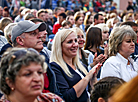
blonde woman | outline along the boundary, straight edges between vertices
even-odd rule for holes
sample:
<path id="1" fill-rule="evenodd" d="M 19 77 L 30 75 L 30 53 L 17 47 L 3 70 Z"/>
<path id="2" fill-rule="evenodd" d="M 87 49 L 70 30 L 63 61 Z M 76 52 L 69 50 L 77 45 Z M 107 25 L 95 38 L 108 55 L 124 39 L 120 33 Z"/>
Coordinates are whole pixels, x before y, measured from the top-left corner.
<path id="1" fill-rule="evenodd" d="M 124 26 L 126 25 L 119 27 L 115 27 L 111 33 L 109 40 L 109 57 L 105 62 L 101 71 L 101 75 L 100 78 L 106 77 L 109 76 L 113 76 L 121 78 L 126 81 L 128 81 L 137 75 L 138 68 L 134 65 L 133 59 L 131 58 L 130 57 L 131 54 L 134 53 L 135 47 L 136 37 L 137 39 L 136 34 L 130 26 Z"/>
<path id="2" fill-rule="evenodd" d="M 84 66 L 80 63 L 78 55 L 78 45 L 77 36 L 75 32 L 73 30 L 69 29 L 65 29 L 61 30 L 55 35 L 52 48 L 52 52 L 50 60 L 51 64 L 51 67 L 55 73 L 56 77 L 56 81 L 59 87 L 59 89 L 62 95 L 63 95 L 63 99 L 67 102 L 87 102 L 87 101 L 89 97 L 88 87 L 87 87 L 89 82 L 92 84 L 98 71 L 101 66 L 100 62 L 98 65 L 97 65 L 88 73 Z"/>
<path id="3" fill-rule="evenodd" d="M 76 32 L 78 41 L 79 51 L 79 58 L 81 62 L 87 66 L 88 66 L 88 55 L 83 49 L 85 41 L 85 36 L 83 32 L 80 28 L 76 27 L 72 28 L 72 30 Z M 88 69 L 87 68 L 87 70 L 88 70 Z"/>

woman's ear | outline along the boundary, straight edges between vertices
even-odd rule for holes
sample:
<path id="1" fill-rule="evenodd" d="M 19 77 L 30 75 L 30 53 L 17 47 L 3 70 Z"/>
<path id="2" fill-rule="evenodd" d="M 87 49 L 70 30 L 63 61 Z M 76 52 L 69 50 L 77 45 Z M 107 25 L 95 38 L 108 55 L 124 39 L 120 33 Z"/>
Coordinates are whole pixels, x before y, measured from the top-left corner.
<path id="1" fill-rule="evenodd" d="M 12 91 L 14 89 L 14 85 L 12 81 L 7 77 L 6 76 L 6 81 L 7 85 L 11 88 Z"/>
<path id="2" fill-rule="evenodd" d="M 98 97 L 98 102 L 105 102 L 105 101 L 101 96 L 99 99 Z"/>

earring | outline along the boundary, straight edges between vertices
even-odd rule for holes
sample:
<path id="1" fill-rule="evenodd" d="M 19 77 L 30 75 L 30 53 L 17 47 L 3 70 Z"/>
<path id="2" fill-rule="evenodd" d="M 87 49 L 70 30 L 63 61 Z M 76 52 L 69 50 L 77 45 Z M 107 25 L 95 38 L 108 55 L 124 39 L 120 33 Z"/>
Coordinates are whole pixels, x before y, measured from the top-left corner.
<path id="1" fill-rule="evenodd" d="M 11 90 L 13 91 L 14 89 L 12 86 Z"/>

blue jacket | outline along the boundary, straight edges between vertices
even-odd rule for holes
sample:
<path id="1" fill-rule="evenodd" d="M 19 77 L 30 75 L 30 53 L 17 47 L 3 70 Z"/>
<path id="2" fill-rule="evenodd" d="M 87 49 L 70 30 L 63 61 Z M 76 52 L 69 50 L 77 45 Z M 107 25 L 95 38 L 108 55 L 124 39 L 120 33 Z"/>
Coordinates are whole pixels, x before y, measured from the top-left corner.
<path id="1" fill-rule="evenodd" d="M 138 44 L 136 42 L 135 44 L 135 50 L 133 54 L 131 54 L 131 56 L 134 60 L 137 56 L 138 58 Z"/>
<path id="2" fill-rule="evenodd" d="M 88 96 L 86 90 L 84 90 L 84 91 L 80 97 L 78 98 L 77 99 L 76 93 L 73 87 L 74 85 L 78 83 L 81 79 L 80 75 L 73 70 L 69 65 L 67 65 L 69 69 L 70 73 L 71 72 L 73 76 L 73 78 L 69 77 L 62 69 L 57 63 L 53 62 L 51 64 L 50 62 L 52 70 L 55 72 L 56 77 L 56 81 L 60 90 L 61 94 L 63 95 L 63 99 L 67 102 L 87 102 Z M 82 74 L 84 75 L 83 72 Z"/>
<path id="3" fill-rule="evenodd" d="M 62 96 L 59 91 L 58 88 L 58 86 L 56 84 L 56 79 L 55 74 L 51 68 L 51 64 L 50 66 L 49 61 L 48 55 L 46 55 L 46 52 L 45 54 L 42 50 L 40 53 L 40 54 L 45 56 L 45 62 L 46 62 L 48 66 L 47 70 L 47 74 L 49 81 L 49 85 L 48 89 L 49 91 L 58 95 L 61 97 L 62 97 Z"/>

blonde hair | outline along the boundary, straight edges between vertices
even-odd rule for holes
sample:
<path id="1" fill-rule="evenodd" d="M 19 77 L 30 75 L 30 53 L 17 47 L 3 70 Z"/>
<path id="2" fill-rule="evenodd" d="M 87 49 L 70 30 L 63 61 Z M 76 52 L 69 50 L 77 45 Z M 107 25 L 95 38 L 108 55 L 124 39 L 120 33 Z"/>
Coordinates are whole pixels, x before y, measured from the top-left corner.
<path id="1" fill-rule="evenodd" d="M 123 39 L 127 36 L 129 36 L 135 39 L 134 40 L 136 43 L 137 35 L 136 34 L 131 27 L 127 25 L 122 25 L 124 26 L 118 27 L 113 28 L 113 29 L 110 35 L 109 40 L 109 56 L 115 56 L 119 50 L 119 47 L 123 41 Z"/>
<path id="2" fill-rule="evenodd" d="M 101 23 L 94 26 L 97 27 L 101 29 L 103 33 L 104 32 L 106 31 L 109 32 L 109 28 L 105 23 Z"/>
<path id="3" fill-rule="evenodd" d="M 7 25 L 4 29 L 4 33 L 5 37 L 10 44 L 11 44 L 11 40 L 9 36 L 10 35 L 11 35 L 13 27 L 18 23 L 11 23 Z"/>
<path id="4" fill-rule="evenodd" d="M 36 15 L 38 18 L 41 13 L 45 13 L 46 10 L 45 9 L 41 9 L 37 11 Z"/>
<path id="5" fill-rule="evenodd" d="M 85 38 L 84 32 L 83 34 L 83 30 L 78 27 L 74 27 L 70 29 L 72 30 L 78 35 L 80 33 L 84 35 Z"/>
<path id="6" fill-rule="evenodd" d="M 4 29 L 9 23 L 13 23 L 13 22 L 9 17 L 5 17 L 1 19 L 0 22 L 0 31 L 1 29 L 4 33 Z"/>
<path id="7" fill-rule="evenodd" d="M 72 77 L 72 75 L 67 66 L 65 61 L 63 60 L 62 53 L 62 47 L 61 45 L 70 34 L 74 32 L 76 34 L 73 30 L 69 29 L 63 29 L 59 31 L 58 31 L 55 36 L 53 41 L 52 50 L 51 56 L 50 58 L 50 62 L 55 62 L 59 65 L 61 66 L 61 67 L 64 71 L 69 77 Z M 78 53 L 77 54 L 73 59 L 73 64 L 77 66 L 77 68 L 81 71 L 86 75 L 88 73 L 86 69 L 84 67 L 80 62 L 79 60 Z"/>

